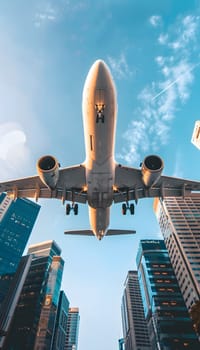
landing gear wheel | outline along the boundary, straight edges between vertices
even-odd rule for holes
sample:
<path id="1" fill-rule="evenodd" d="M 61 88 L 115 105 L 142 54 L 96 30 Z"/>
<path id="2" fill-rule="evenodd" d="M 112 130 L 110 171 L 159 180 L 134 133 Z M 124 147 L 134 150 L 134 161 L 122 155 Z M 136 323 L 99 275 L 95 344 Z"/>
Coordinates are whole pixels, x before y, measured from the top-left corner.
<path id="1" fill-rule="evenodd" d="M 134 215 L 134 204 L 132 204 L 134 203 L 130 204 L 130 214 L 133 215 Z"/>
<path id="2" fill-rule="evenodd" d="M 78 204 L 75 204 L 74 207 L 74 215 L 78 215 Z"/>
<path id="3" fill-rule="evenodd" d="M 71 208 L 70 204 L 67 204 L 66 207 L 66 215 L 69 215 L 71 210 Z"/>
<path id="4" fill-rule="evenodd" d="M 126 215 L 127 207 L 125 203 L 123 203 L 122 206 L 122 214 L 125 215 Z"/>

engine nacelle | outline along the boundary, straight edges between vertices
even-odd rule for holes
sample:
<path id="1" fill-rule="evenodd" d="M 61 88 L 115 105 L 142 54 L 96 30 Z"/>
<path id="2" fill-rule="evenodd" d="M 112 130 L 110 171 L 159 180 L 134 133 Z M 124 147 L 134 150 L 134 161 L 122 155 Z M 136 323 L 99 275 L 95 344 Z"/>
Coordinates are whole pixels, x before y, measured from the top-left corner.
<path id="1" fill-rule="evenodd" d="M 53 156 L 47 155 L 40 158 L 37 163 L 37 171 L 39 176 L 41 180 L 45 185 L 51 189 L 53 189 L 55 188 L 59 178 L 59 164 L 57 160 Z"/>
<path id="2" fill-rule="evenodd" d="M 163 170 L 164 166 L 164 164 L 161 158 L 155 155 L 150 155 L 145 158 L 142 164 L 141 170 L 142 174 L 142 179 L 146 187 L 150 187 L 154 185 L 159 179 Z"/>

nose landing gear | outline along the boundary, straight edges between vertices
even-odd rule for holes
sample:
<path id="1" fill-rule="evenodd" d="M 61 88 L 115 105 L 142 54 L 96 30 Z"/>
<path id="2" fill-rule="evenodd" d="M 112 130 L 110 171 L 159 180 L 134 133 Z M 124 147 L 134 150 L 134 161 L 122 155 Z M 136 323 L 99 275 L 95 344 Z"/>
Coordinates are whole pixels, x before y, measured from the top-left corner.
<path id="1" fill-rule="evenodd" d="M 72 209 L 74 211 L 74 215 L 78 215 L 78 204 L 76 203 L 72 203 L 72 205 L 70 205 L 69 202 L 66 206 L 66 215 L 69 215 Z"/>
<path id="2" fill-rule="evenodd" d="M 130 206 L 128 202 L 124 203 L 122 205 L 122 214 L 125 215 L 126 215 L 127 211 L 128 210 L 129 210 L 131 215 L 134 215 L 135 207 L 134 209 L 134 204 L 132 203 L 131 202 Z"/>

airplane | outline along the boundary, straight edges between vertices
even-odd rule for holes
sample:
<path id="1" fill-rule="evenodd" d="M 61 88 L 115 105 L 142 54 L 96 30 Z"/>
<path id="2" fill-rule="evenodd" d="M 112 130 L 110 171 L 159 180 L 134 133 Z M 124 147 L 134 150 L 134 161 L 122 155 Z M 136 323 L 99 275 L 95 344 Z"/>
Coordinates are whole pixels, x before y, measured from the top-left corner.
<path id="1" fill-rule="evenodd" d="M 104 60 L 96 60 L 90 69 L 86 79 L 83 91 L 82 106 L 86 158 L 83 163 L 69 167 L 60 168 L 60 164 L 54 156 L 46 155 L 40 158 L 37 163 L 37 175 L 0 183 L 0 192 L 5 192 L 14 199 L 21 197 L 35 198 L 36 202 L 40 198 L 56 198 L 62 200 L 63 204 L 67 201 L 65 214 L 69 215 L 71 211 L 78 215 L 78 203 L 88 203 L 90 230 L 82 230 L 66 231 L 65 234 L 96 236 L 100 241 L 105 235 L 132 234 L 134 230 L 109 229 L 110 208 L 113 203 L 122 203 L 122 214 L 125 215 L 129 211 L 133 216 L 134 212 L 134 200 L 136 204 L 140 198 L 158 197 L 162 199 L 168 196 L 189 196 L 192 191 L 200 191 L 200 182 L 161 175 L 165 164 L 158 155 L 150 155 L 146 157 L 139 168 L 132 168 L 115 162 L 114 152 L 117 111 L 117 102 L 115 85 L 109 69 Z"/>

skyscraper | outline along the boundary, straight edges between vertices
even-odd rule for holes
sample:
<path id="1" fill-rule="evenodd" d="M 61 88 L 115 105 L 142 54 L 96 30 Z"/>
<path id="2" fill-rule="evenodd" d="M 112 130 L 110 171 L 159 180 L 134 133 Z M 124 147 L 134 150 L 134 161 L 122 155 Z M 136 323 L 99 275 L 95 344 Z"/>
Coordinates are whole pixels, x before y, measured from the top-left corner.
<path id="1" fill-rule="evenodd" d="M 200 149 L 200 122 L 199 120 L 195 122 L 195 124 L 192 136 L 191 142 L 199 149 Z"/>
<path id="2" fill-rule="evenodd" d="M 32 259 L 28 273 L 14 314 L 13 321 L 6 339 L 5 349 L 13 349 L 17 350 L 22 349 L 32 350 L 41 349 L 39 350 L 51 349 L 53 338 L 53 334 L 55 326 L 56 316 L 62 276 L 64 262 L 60 256 L 61 250 L 54 241 L 48 241 L 30 246 L 27 254 L 31 254 Z"/>
<path id="3" fill-rule="evenodd" d="M 199 343 L 193 329 L 192 324 L 173 270 L 167 250 L 163 240 L 142 240 L 140 243 L 136 261 L 137 259 L 138 274 L 144 309 L 145 317 L 147 321 L 150 340 L 152 346 L 154 350 L 181 350 L 187 348 L 191 350 L 195 350 L 199 348 Z"/>
<path id="4" fill-rule="evenodd" d="M 52 350 L 64 350 L 65 346 L 66 339 L 67 333 L 67 321 L 68 315 L 69 303 L 68 299 L 63 291 L 60 292 L 58 307 L 57 310 L 56 322 L 54 332 L 53 345 Z"/>
<path id="5" fill-rule="evenodd" d="M 39 205 L 27 199 L 18 199 L 15 201 L 5 194 L 1 192 L 0 197 L 0 308 L 5 296 L 8 292 L 9 287 L 17 268 L 25 247 L 30 235 L 40 209 Z"/>
<path id="6" fill-rule="evenodd" d="M 122 338 L 118 340 L 119 350 L 125 350 L 124 345 L 124 339 Z"/>
<path id="7" fill-rule="evenodd" d="M 125 287 L 123 296 L 122 301 L 122 317 L 123 333 L 124 341 L 125 347 L 124 345 L 125 350 L 133 350 L 131 349 L 140 350 L 151 350 L 146 320 L 144 316 L 144 312 L 139 284 L 137 271 L 129 271 L 125 283 Z"/>
<path id="8" fill-rule="evenodd" d="M 13 200 L 5 194 L 1 192 L 0 197 L 0 275 L 5 274 L 13 273 L 16 271 L 17 267 L 26 245 L 40 209 L 39 205 L 27 199 L 21 199 Z"/>
<path id="9" fill-rule="evenodd" d="M 78 340 L 79 324 L 80 320 L 79 309 L 75 307 L 73 308 L 69 308 L 69 310 L 67 322 L 67 333 L 66 337 L 65 350 L 77 350 L 78 348 Z"/>
<path id="10" fill-rule="evenodd" d="M 162 200 L 156 199 L 154 202 L 154 208 L 164 239 L 178 283 L 188 310 L 200 299 L 200 194 L 195 193 L 188 197 L 183 198 L 179 197 L 169 197 Z"/>
<path id="11" fill-rule="evenodd" d="M 30 267 L 31 261 L 31 256 L 25 256 L 21 258 L 21 259 L 16 272 L 14 275 L 13 279 L 11 280 L 9 288 L 2 303 L 0 311 L 0 349 L 4 349 L 5 338 L 9 330 L 15 310 L 17 304 L 23 287 L 24 282 L 27 276 L 28 271 Z"/>

